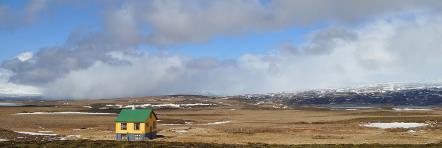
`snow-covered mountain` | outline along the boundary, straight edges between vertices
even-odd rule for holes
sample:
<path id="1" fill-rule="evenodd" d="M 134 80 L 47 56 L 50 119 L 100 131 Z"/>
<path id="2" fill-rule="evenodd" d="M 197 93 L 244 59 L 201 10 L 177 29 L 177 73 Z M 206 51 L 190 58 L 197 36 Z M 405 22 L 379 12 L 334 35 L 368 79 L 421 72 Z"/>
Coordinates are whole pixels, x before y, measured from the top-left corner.
<path id="1" fill-rule="evenodd" d="M 230 98 L 245 99 L 255 101 L 264 101 L 275 102 L 290 105 L 315 104 L 360 104 L 399 105 L 442 105 L 442 83 L 387 83 L 385 84 L 381 84 L 351 87 L 347 88 L 338 88 L 322 89 L 293 92 L 286 92 L 262 94 L 252 94 L 235 96 L 231 96 Z"/>

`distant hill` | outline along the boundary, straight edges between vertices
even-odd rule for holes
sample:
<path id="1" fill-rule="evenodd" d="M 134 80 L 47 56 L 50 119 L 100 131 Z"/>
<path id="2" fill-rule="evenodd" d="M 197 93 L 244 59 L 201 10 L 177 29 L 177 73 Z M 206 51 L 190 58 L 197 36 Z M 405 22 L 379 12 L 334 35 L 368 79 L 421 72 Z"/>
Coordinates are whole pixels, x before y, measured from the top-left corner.
<path id="1" fill-rule="evenodd" d="M 5 100 L 42 100 L 43 98 L 39 96 L 18 96 L 14 97 L 8 96 L 10 97 L 6 96 L 0 96 L 0 101 Z"/>
<path id="2" fill-rule="evenodd" d="M 382 84 L 376 85 L 355 87 L 351 88 L 329 89 L 312 90 L 306 91 L 289 93 L 285 92 L 280 93 L 258 94 L 254 94 L 234 96 L 228 97 L 252 101 L 268 101 L 280 103 L 290 106 L 299 105 L 314 105 L 337 104 L 373 105 L 402 105 L 425 106 L 442 105 L 442 84 L 436 84 L 406 83 L 408 84 L 392 83 L 394 84 Z"/>

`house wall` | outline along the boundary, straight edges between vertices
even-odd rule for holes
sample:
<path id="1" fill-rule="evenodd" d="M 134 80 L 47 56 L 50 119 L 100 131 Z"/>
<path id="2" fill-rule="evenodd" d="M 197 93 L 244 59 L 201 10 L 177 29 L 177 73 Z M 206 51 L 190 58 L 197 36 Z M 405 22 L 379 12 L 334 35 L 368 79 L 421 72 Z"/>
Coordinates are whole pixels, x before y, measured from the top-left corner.
<path id="1" fill-rule="evenodd" d="M 118 132 L 115 136 L 116 140 L 129 141 L 140 141 L 150 139 L 152 139 L 156 137 L 156 133 L 151 133 L 141 134 L 125 134 L 126 139 L 124 139 L 122 138 L 124 134 L 120 134 Z M 136 138 L 137 136 L 138 135 L 139 138 Z"/>
<path id="2" fill-rule="evenodd" d="M 147 126 L 146 126 L 145 131 L 146 133 L 155 132 L 156 134 L 157 130 L 155 127 L 154 129 L 154 123 L 155 125 L 157 121 L 155 120 L 157 120 L 153 114 L 149 116 L 151 117 L 146 121 Z M 151 128 L 152 126 L 152 131 L 150 130 Z"/>
<path id="3" fill-rule="evenodd" d="M 146 130 L 145 124 L 147 123 L 140 123 L 140 129 L 138 130 L 134 130 L 134 128 L 135 124 L 133 123 L 128 122 L 127 125 L 127 130 L 121 130 L 121 122 L 117 122 L 116 121 L 115 126 L 116 133 L 125 134 L 129 134 L 127 133 L 134 134 L 144 134 Z"/>
<path id="4" fill-rule="evenodd" d="M 126 140 L 133 141 L 140 140 L 135 138 L 136 135 L 140 136 L 141 140 L 143 140 L 150 138 L 151 139 L 156 137 L 157 130 L 154 124 L 156 124 L 157 120 L 157 119 L 152 113 L 149 118 L 149 119 L 146 120 L 145 123 L 140 123 L 140 130 L 134 130 L 134 123 L 130 122 L 127 122 L 127 130 L 121 130 L 121 122 L 116 122 L 115 124 L 115 128 L 116 134 L 115 136 L 116 140 Z M 122 134 L 124 134 L 126 135 L 128 139 L 122 139 Z M 152 126 L 152 131 L 151 129 Z"/>

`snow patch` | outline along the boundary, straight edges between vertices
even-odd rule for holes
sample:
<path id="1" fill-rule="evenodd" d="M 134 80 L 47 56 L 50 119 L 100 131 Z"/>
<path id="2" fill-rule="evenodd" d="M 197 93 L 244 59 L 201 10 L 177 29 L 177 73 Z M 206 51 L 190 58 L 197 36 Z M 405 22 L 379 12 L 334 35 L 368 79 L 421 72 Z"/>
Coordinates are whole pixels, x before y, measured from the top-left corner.
<path id="1" fill-rule="evenodd" d="M 66 137 L 70 137 L 79 138 L 82 136 L 80 135 L 69 135 Z"/>
<path id="2" fill-rule="evenodd" d="M 332 109 L 339 110 L 347 110 L 351 109 L 355 110 L 362 109 L 371 109 L 375 107 L 360 106 L 358 107 L 359 106 L 355 106 L 353 107 L 331 107 Z"/>
<path id="3" fill-rule="evenodd" d="M 81 112 L 32 112 L 30 113 L 18 113 L 15 115 L 115 115 L 115 113 L 97 113 Z"/>
<path id="4" fill-rule="evenodd" d="M 0 142 L 4 142 L 9 141 L 8 139 L 0 139 Z"/>
<path id="5" fill-rule="evenodd" d="M 65 140 L 69 140 L 80 139 L 81 135 L 68 135 L 65 137 L 63 137 L 58 140 L 60 140 L 64 141 Z"/>
<path id="6" fill-rule="evenodd" d="M 176 133 L 187 133 L 189 131 L 185 130 L 175 130 Z"/>
<path id="7" fill-rule="evenodd" d="M 108 104 L 104 106 L 109 107 L 113 107 L 122 108 L 123 106 L 124 105 L 114 104 L 116 105 Z"/>
<path id="8" fill-rule="evenodd" d="M 159 125 L 170 126 L 174 126 L 185 125 L 183 124 L 161 124 Z"/>
<path id="9" fill-rule="evenodd" d="M 157 105 L 152 105 L 152 107 L 160 107 L 158 108 L 165 107 L 178 108 L 181 106 L 177 104 L 159 104 Z"/>
<path id="10" fill-rule="evenodd" d="M 139 105 L 129 105 L 122 107 L 125 108 L 144 108 L 149 107 L 152 105 L 150 104 L 143 104 Z"/>
<path id="11" fill-rule="evenodd" d="M 29 135 L 44 136 L 55 136 L 58 134 L 53 134 L 43 133 L 29 132 L 19 131 L 15 131 L 16 133 Z"/>
<path id="12" fill-rule="evenodd" d="M 207 123 L 207 125 L 216 125 L 229 123 L 232 121 L 218 121 L 220 122 Z"/>
<path id="13" fill-rule="evenodd" d="M 346 109 L 344 110 L 350 111 L 359 110 L 357 109 Z"/>
<path id="14" fill-rule="evenodd" d="M 217 104 L 207 104 L 203 103 L 185 104 L 175 104 L 169 103 L 171 104 L 154 104 L 156 105 L 151 104 L 147 104 L 129 105 L 125 106 L 118 104 L 109 104 L 105 105 L 106 107 L 123 108 L 133 108 L 131 107 L 140 108 L 145 108 L 149 107 L 160 108 L 174 108 L 187 107 L 204 106 L 213 106 Z"/>
<path id="15" fill-rule="evenodd" d="M 370 123 L 364 124 L 361 126 L 370 127 L 379 128 L 383 129 L 396 128 L 414 128 L 421 127 L 429 125 L 425 123 L 413 123 L 397 122 L 393 122 L 391 123 Z"/>
<path id="16" fill-rule="evenodd" d="M 196 103 L 194 104 L 180 104 L 178 105 L 182 107 L 186 107 L 201 106 L 211 106 L 216 104 L 208 104 L 200 103 Z"/>
<path id="17" fill-rule="evenodd" d="M 88 108 L 94 108 L 91 106 L 83 106 L 81 107 Z"/>
<path id="18" fill-rule="evenodd" d="M 174 126 L 187 125 L 191 125 L 194 123 L 192 122 L 185 122 L 185 124 L 161 124 L 159 125 L 170 126 Z"/>
<path id="19" fill-rule="evenodd" d="M 393 110 L 398 111 L 429 111 L 433 109 L 429 108 L 392 108 Z"/>

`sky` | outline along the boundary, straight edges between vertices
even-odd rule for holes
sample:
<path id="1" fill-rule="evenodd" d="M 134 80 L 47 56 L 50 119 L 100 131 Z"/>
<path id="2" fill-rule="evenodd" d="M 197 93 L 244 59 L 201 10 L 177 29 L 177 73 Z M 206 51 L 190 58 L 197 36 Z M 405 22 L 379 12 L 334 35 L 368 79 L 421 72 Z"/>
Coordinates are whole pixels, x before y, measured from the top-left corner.
<path id="1" fill-rule="evenodd" d="M 308 1 L 274 0 L 133 0 L 122 1 L 82 0 L 77 1 L 59 0 L 30 0 L 14 1 L 0 0 L 0 96 L 40 95 L 46 98 L 70 98 L 87 99 L 179 94 L 230 95 L 344 87 L 359 85 L 395 82 L 440 82 L 442 71 L 442 15 L 442 2 L 438 0 L 373 0 L 369 1 L 357 0 L 312 0 Z"/>

